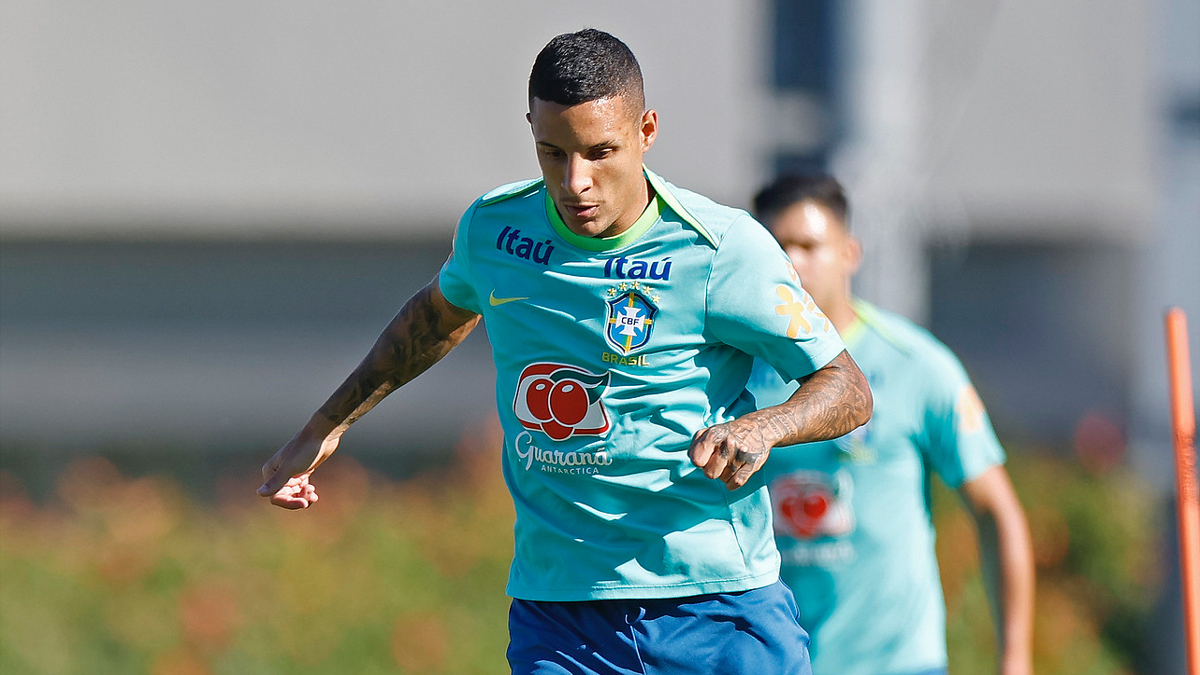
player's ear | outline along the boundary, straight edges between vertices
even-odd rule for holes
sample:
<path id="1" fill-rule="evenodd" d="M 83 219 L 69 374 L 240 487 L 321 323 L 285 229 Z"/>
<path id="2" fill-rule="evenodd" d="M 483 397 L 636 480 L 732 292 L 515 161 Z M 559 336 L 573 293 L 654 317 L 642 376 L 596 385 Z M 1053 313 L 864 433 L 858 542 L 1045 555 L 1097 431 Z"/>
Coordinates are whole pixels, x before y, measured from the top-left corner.
<path id="1" fill-rule="evenodd" d="M 858 271 L 862 261 L 863 249 L 861 241 L 856 237 L 852 236 L 848 236 L 846 240 L 844 255 L 846 264 L 847 274 L 852 275 Z"/>
<path id="2" fill-rule="evenodd" d="M 640 121 L 640 130 L 642 145 L 642 153 L 646 152 L 653 144 L 657 135 L 658 119 L 657 112 L 652 109 L 647 109 L 642 115 Z"/>

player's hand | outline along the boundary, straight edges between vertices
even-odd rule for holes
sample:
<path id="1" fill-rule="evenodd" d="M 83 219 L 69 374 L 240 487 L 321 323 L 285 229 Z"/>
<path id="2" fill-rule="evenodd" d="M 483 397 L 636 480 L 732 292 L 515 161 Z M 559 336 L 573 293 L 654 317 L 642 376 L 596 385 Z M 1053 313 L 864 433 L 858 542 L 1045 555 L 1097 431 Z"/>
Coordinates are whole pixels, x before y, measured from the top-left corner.
<path id="1" fill-rule="evenodd" d="M 284 486 L 269 495 L 271 503 L 286 509 L 293 510 L 306 508 L 316 502 L 319 498 L 314 485 L 309 482 L 310 471 L 288 479 Z M 264 491 L 260 488 L 260 495 Z"/>
<path id="2" fill-rule="evenodd" d="M 264 483 L 256 490 L 260 496 L 269 497 L 272 504 L 288 509 L 299 509 L 306 508 L 318 500 L 316 489 L 310 482 L 311 474 L 319 464 L 335 450 L 340 440 L 338 436 L 321 438 L 304 429 L 283 446 L 262 468 Z"/>
<path id="3" fill-rule="evenodd" d="M 694 465 L 703 469 L 706 477 L 722 480 L 730 491 L 742 487 L 756 471 L 760 469 L 769 455 L 770 448 L 757 424 L 745 418 L 740 418 L 731 422 L 703 429 L 695 434 L 689 448 L 689 457 Z"/>

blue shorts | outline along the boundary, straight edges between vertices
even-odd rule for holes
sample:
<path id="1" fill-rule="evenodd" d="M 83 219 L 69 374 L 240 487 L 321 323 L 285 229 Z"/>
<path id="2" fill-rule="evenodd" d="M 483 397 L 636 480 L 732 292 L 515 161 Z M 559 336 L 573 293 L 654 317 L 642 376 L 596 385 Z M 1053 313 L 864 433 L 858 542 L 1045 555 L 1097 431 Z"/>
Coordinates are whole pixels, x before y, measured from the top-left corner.
<path id="1" fill-rule="evenodd" d="M 748 591 L 654 600 L 604 600 L 580 602 L 542 602 L 513 599 L 509 616 L 510 641 L 508 656 L 513 675 L 623 675 L 752 674 L 811 675 L 808 651 L 808 636 L 797 622 L 798 610 L 791 590 L 778 581 L 772 585 Z"/>

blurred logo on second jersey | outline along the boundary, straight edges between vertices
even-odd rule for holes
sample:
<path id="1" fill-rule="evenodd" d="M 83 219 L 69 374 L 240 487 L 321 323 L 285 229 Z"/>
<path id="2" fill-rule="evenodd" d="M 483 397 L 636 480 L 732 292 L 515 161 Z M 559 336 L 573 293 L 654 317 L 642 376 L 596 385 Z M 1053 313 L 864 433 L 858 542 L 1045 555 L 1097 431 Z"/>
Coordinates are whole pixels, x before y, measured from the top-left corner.
<path id="1" fill-rule="evenodd" d="M 797 471 L 774 478 L 769 487 L 773 505 L 775 529 L 778 533 L 801 539 L 811 539 L 844 535 L 854 531 L 855 521 L 850 499 L 853 489 L 852 480 L 847 472 L 839 471 L 833 475 L 816 471 Z"/>

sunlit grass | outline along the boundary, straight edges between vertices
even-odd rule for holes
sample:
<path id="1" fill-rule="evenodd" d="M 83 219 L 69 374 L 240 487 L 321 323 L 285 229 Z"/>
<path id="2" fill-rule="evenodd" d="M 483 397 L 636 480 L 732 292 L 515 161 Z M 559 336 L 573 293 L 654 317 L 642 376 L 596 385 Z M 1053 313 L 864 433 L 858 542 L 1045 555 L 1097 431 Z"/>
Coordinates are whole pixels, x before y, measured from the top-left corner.
<path id="1" fill-rule="evenodd" d="M 320 672 L 325 673 L 493 673 L 505 670 L 507 599 L 503 593 L 511 550 L 512 509 L 500 476 L 497 454 L 463 446 L 450 469 L 398 483 L 369 475 L 348 456 L 340 456 L 318 472 L 322 500 L 306 512 L 284 512 L 254 495 L 253 476 L 222 484 L 211 501 L 185 497 L 175 482 L 161 478 L 125 479 L 103 459 L 81 459 L 62 475 L 54 500 L 35 506 L 7 476 L 0 505 L 0 673 L 146 673 L 159 674 Z"/>

